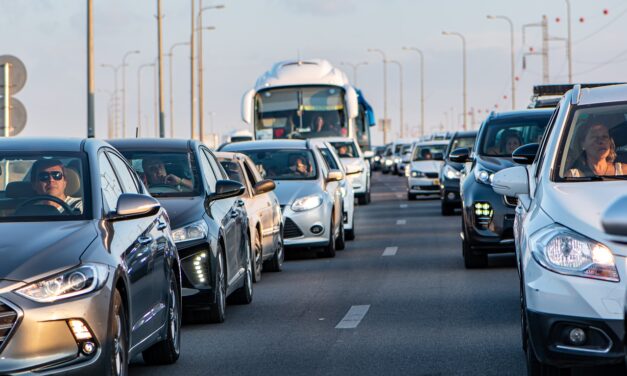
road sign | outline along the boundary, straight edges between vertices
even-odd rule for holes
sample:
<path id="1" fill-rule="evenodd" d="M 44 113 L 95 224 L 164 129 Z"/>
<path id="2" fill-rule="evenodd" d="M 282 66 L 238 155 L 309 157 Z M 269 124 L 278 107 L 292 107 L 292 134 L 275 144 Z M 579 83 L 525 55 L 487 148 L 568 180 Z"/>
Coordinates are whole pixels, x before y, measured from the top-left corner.
<path id="1" fill-rule="evenodd" d="M 21 90 L 24 86 L 26 82 L 27 76 L 26 69 L 22 61 L 15 57 L 10 55 L 2 55 L 0 58 L 0 66 L 4 66 L 7 63 L 11 65 L 10 90 L 10 94 L 13 95 Z M 4 75 L 0 75 L 0 88 L 4 88 Z"/>
<path id="2" fill-rule="evenodd" d="M 27 115 L 25 107 L 19 100 L 15 98 L 10 98 L 11 114 L 11 126 L 9 130 L 9 136 L 11 137 L 15 136 L 23 131 L 25 127 L 27 119 Z M 0 102 L 0 135 L 4 135 L 5 126 L 4 122 L 5 116 L 4 117 L 5 111 L 4 105 Z"/>

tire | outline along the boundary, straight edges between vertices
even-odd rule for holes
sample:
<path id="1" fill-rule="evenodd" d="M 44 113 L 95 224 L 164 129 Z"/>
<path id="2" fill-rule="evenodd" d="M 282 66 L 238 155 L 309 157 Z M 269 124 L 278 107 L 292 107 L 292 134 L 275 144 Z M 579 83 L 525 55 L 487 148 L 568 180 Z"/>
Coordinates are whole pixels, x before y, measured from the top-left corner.
<path id="1" fill-rule="evenodd" d="M 338 238 L 336 238 L 335 243 L 335 248 L 338 250 L 344 250 L 346 246 L 346 243 L 345 234 L 343 221 L 341 221 Z"/>
<path id="2" fill-rule="evenodd" d="M 336 255 L 336 250 L 335 246 L 336 242 L 333 238 L 333 231 L 331 230 L 330 233 L 329 237 L 329 241 L 328 245 L 324 248 L 322 252 L 322 256 L 330 258 L 334 258 Z M 331 220 L 331 228 L 332 230 L 334 226 L 333 221 L 334 220 Z"/>
<path id="3" fill-rule="evenodd" d="M 462 242 L 462 248 L 463 252 L 464 264 L 466 269 L 474 269 L 483 268 L 487 267 L 488 261 L 487 254 L 483 253 L 477 253 L 473 251 L 467 241 L 464 239 Z"/>
<path id="4" fill-rule="evenodd" d="M 441 205 L 441 214 L 444 216 L 449 216 L 454 214 L 454 208 L 449 204 L 442 200 Z"/>
<path id="5" fill-rule="evenodd" d="M 221 323 L 225 321 L 226 301 L 226 278 L 224 268 L 224 256 L 221 247 L 219 247 L 218 251 L 215 276 L 214 281 L 214 288 L 216 292 L 215 298 L 215 302 L 211 304 L 208 316 L 208 321 L 214 323 Z"/>
<path id="6" fill-rule="evenodd" d="M 263 251 L 261 239 L 261 234 L 257 231 L 252 248 L 253 252 L 253 262 L 254 266 L 253 281 L 256 283 L 261 281 L 262 276 L 263 264 Z"/>
<path id="7" fill-rule="evenodd" d="M 283 235 L 283 227 L 280 230 L 280 238 L 278 247 L 275 251 L 273 257 L 264 263 L 264 268 L 271 272 L 278 272 L 282 271 L 283 264 L 285 252 L 284 254 L 284 247 L 282 233 Z"/>
<path id="8" fill-rule="evenodd" d="M 363 196 L 359 196 L 358 199 L 358 204 L 361 205 L 367 205 L 368 203 L 367 197 L 365 193 Z"/>
<path id="9" fill-rule="evenodd" d="M 249 242 L 245 242 L 247 249 L 247 257 L 245 269 L 244 282 L 243 286 L 238 289 L 232 294 L 230 298 L 233 303 L 241 305 L 250 304 L 253 299 L 253 285 L 254 273 L 253 256 L 252 251 L 250 247 Z"/>
<path id="10" fill-rule="evenodd" d="M 113 295 L 113 311 L 110 320 L 110 332 L 111 336 L 109 345 L 110 365 L 109 374 L 113 376 L 128 376 L 128 370 L 129 357 L 128 322 L 125 309 L 120 292 L 115 288 Z"/>
<path id="11" fill-rule="evenodd" d="M 528 328 L 525 329 L 526 335 L 526 341 L 525 356 L 527 371 L 527 376 L 558 376 L 562 375 L 565 376 L 571 374 L 570 369 L 565 368 L 561 369 L 554 366 L 549 365 L 541 363 L 537 358 L 533 349 L 531 345 L 531 341 L 529 337 L 529 333 Z"/>
<path id="12" fill-rule="evenodd" d="M 367 192 L 367 196 L 366 194 L 367 200 L 367 204 L 370 204 L 372 200 L 371 199 L 371 192 L 370 187 Z"/>
<path id="13" fill-rule="evenodd" d="M 416 195 L 409 192 L 408 191 L 407 196 L 408 201 L 412 201 L 416 200 Z"/>
<path id="14" fill-rule="evenodd" d="M 145 362 L 152 365 L 161 364 L 172 364 L 176 362 L 180 355 L 180 334 L 182 313 L 181 294 L 178 281 L 172 272 L 168 295 L 168 303 L 167 334 L 165 339 L 155 344 L 146 350 L 142 352 L 142 356 Z"/>
<path id="15" fill-rule="evenodd" d="M 352 221 L 352 225 L 350 230 L 345 230 L 345 239 L 349 241 L 353 241 L 355 238 L 355 228 L 354 221 L 354 217 L 353 215 Z"/>

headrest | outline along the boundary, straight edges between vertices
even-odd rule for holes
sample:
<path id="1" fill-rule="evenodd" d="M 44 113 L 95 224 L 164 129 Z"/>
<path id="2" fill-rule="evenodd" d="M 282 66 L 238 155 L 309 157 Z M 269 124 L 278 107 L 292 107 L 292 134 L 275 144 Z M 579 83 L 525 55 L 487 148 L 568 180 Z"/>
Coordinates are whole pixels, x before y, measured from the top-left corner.
<path id="1" fill-rule="evenodd" d="M 65 193 L 67 196 L 78 197 L 82 197 L 81 186 L 81 181 L 79 175 L 76 171 L 71 168 L 65 168 L 65 178 L 67 183 Z"/>
<path id="2" fill-rule="evenodd" d="M 35 195 L 35 193 L 30 182 L 26 181 L 18 181 L 14 182 L 7 183 L 6 190 L 6 197 L 11 198 L 24 198 L 31 197 Z"/>

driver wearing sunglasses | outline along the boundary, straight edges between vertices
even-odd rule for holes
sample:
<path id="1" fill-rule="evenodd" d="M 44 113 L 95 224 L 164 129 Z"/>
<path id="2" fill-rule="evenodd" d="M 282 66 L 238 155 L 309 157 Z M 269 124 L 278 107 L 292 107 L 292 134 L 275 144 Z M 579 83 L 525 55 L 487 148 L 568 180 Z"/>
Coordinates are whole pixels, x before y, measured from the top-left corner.
<path id="1" fill-rule="evenodd" d="M 76 212 L 82 213 L 83 209 L 83 203 L 81 198 L 73 197 L 66 195 L 67 180 L 66 179 L 66 168 L 60 160 L 52 159 L 43 159 L 37 161 L 33 164 L 31 176 L 31 182 L 36 194 L 43 196 L 53 196 L 63 201 Z M 52 206 L 56 208 L 61 212 L 64 210 L 62 206 L 52 200 L 50 201 L 44 201 L 46 205 Z"/>

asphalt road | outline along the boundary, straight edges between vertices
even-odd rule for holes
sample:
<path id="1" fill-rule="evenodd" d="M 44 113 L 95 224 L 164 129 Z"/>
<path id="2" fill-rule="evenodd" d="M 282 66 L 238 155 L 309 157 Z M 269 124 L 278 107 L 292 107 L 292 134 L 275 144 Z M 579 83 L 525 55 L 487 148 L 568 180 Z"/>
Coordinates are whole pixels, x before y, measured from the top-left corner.
<path id="1" fill-rule="evenodd" d="M 222 324 L 183 326 L 182 355 L 176 365 L 161 367 L 146 367 L 138 357 L 131 366 L 131 375 L 432 375 L 526 375 L 520 336 L 517 279 L 513 256 L 491 257 L 489 269 L 465 271 L 461 257 L 460 216 L 441 217 L 438 199 L 407 201 L 403 178 L 375 173 L 373 177 L 373 202 L 367 206 L 356 206 L 356 239 L 332 259 L 317 258 L 314 254 L 299 252 L 291 254 L 282 273 L 264 273 L 261 283 L 255 284 L 253 304 L 246 306 L 228 306 L 226 322 Z"/>

